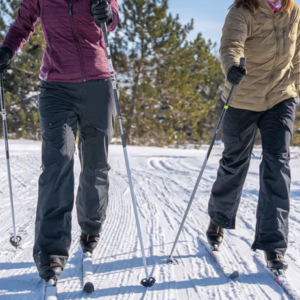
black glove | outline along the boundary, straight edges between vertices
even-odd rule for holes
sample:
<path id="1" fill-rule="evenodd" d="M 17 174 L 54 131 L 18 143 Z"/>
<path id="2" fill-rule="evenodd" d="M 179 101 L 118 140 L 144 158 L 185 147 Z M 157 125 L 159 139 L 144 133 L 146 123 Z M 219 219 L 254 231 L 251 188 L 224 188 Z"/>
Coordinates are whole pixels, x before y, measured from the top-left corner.
<path id="1" fill-rule="evenodd" d="M 227 77 L 227 81 L 231 83 L 233 85 L 238 85 L 242 82 L 243 78 L 247 75 L 247 71 L 246 68 L 242 67 L 233 66 L 230 70 Z"/>
<path id="2" fill-rule="evenodd" d="M 107 23 L 108 26 L 112 21 L 113 15 L 113 14 L 111 6 L 107 1 L 96 1 L 92 3 L 91 12 L 96 24 L 97 24 L 100 28 L 102 23 Z"/>
<path id="3" fill-rule="evenodd" d="M 0 47 L 0 73 L 2 73 L 8 68 L 10 61 L 10 60 L 12 57 L 12 51 L 7 47 Z"/>

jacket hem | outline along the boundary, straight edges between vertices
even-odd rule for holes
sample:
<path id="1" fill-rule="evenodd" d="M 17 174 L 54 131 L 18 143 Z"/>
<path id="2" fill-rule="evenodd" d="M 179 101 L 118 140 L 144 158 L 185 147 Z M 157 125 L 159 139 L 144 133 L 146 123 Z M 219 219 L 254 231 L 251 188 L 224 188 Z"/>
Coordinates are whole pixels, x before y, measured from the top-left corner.
<path id="1" fill-rule="evenodd" d="M 259 105 L 259 107 L 255 107 L 258 105 L 255 102 L 251 103 L 247 102 L 235 101 L 235 99 L 233 98 L 229 106 L 234 108 L 236 109 L 240 109 L 252 111 L 257 112 L 263 112 L 271 109 L 278 104 L 289 99 L 294 98 L 298 98 L 298 93 L 293 94 L 295 95 L 284 95 L 276 101 L 269 103 L 265 102 L 264 105 L 265 106 Z M 227 98 L 224 94 L 223 94 L 221 98 L 223 102 L 226 102 Z M 268 106 L 269 104 L 269 108 Z"/>
<path id="2" fill-rule="evenodd" d="M 51 77 L 51 75 L 46 78 L 44 76 L 40 75 L 39 77 L 41 81 L 42 80 L 48 82 L 55 82 L 74 83 L 80 83 L 84 82 L 81 75 L 80 74 L 78 78 L 74 78 L 70 79 L 70 78 Z M 110 74 L 108 73 L 99 75 L 91 76 L 87 76 L 86 80 L 84 81 L 90 81 L 100 79 L 105 79 L 110 78 Z"/>

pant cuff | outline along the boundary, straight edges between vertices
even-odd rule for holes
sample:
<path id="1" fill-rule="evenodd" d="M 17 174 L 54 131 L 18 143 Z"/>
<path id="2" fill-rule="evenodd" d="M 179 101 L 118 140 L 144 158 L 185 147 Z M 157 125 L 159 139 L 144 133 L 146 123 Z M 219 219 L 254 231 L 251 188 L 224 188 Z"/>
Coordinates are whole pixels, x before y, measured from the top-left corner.
<path id="1" fill-rule="evenodd" d="M 42 253 L 43 252 L 40 252 L 34 255 L 34 260 L 38 269 L 38 270 L 42 267 L 51 263 L 57 263 L 63 267 L 61 268 L 64 268 L 68 260 L 68 256 L 51 255 Z"/>

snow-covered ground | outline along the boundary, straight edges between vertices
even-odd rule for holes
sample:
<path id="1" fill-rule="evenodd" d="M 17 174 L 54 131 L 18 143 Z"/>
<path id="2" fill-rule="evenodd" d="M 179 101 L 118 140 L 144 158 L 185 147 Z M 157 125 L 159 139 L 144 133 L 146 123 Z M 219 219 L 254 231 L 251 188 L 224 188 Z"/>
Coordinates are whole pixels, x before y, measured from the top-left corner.
<path id="1" fill-rule="evenodd" d="M 197 299 L 289 299 L 280 288 L 254 259 L 250 246 L 254 237 L 256 204 L 258 197 L 259 179 L 258 175 L 261 150 L 256 148 L 244 189 L 237 221 L 237 231 L 226 231 L 225 248 L 225 258 L 242 274 L 236 282 L 228 281 L 217 268 L 210 256 L 197 239 L 197 235 L 204 235 L 208 222 L 207 206 L 211 188 L 215 178 L 222 149 L 219 145 L 213 151 L 195 200 L 180 239 L 175 256 L 181 264 L 174 266 L 167 265 L 166 261 L 206 152 L 206 146 L 199 150 L 187 150 L 129 147 L 129 152 L 145 246 L 149 273 L 156 278 L 157 282 L 151 289 L 146 289 L 138 283 L 145 277 L 137 236 L 121 146 L 111 146 L 110 151 L 111 177 L 110 202 L 107 219 L 100 243 L 94 255 L 95 291 L 92 295 L 85 295 L 81 289 L 81 252 L 78 242 L 80 230 L 76 222 L 75 209 L 73 217 L 73 239 L 69 262 L 58 283 L 59 299 L 115 299 L 174 300 Z M 34 239 L 34 226 L 37 197 L 37 184 L 40 171 L 40 142 L 11 141 L 10 145 L 16 218 L 18 232 L 23 238 L 22 247 L 16 252 L 8 242 L 12 233 L 11 218 L 4 148 L 4 144 L 1 139 L 0 147 L 0 300 L 42 300 L 43 282 L 39 279 L 32 257 L 32 247 Z M 294 286 L 299 288 L 300 276 L 300 151 L 292 148 L 292 165 L 293 181 L 291 194 L 290 241 L 287 259 L 290 265 L 287 275 Z M 78 184 L 79 163 L 76 155 L 76 181 Z"/>

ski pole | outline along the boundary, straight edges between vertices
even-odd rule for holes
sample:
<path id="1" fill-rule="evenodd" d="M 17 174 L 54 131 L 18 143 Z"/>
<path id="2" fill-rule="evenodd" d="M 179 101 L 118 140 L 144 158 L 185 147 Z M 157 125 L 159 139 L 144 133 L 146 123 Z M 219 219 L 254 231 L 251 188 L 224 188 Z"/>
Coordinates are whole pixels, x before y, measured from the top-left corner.
<path id="1" fill-rule="evenodd" d="M 11 174 L 10 165 L 9 155 L 8 136 L 7 126 L 6 113 L 4 97 L 3 76 L 3 75 L 0 71 L 0 93 L 2 113 L 3 128 L 5 144 L 6 155 L 7 169 L 8 176 L 9 190 L 10 195 L 11 211 L 12 215 L 13 229 L 14 235 L 10 238 L 10 242 L 13 246 L 17 248 L 19 245 L 21 241 L 21 237 L 16 234 L 15 216 L 14 211 L 13 197 L 12 188 Z"/>
<path id="2" fill-rule="evenodd" d="M 190 209 L 196 193 L 201 180 L 213 147 L 221 126 L 224 118 L 229 107 L 229 105 L 231 101 L 237 85 L 233 85 L 227 100 L 224 106 L 213 137 L 208 150 L 197 180 L 193 191 L 189 202 L 179 229 L 174 243 L 171 252 L 167 261 L 167 263 L 178 263 L 178 261 L 177 260 L 172 258 L 175 249 L 180 235 L 184 225 Z M 240 61 L 240 68 L 244 67 L 246 62 L 245 58 L 241 58 Z"/>
<path id="3" fill-rule="evenodd" d="M 126 166 L 130 189 L 135 218 L 139 239 L 142 253 L 142 257 L 146 275 L 146 278 L 141 281 L 141 284 L 145 287 L 149 287 L 153 286 L 155 282 L 155 278 L 149 277 L 147 268 L 147 264 L 145 254 L 141 229 L 140 225 L 139 220 L 136 202 L 133 186 L 129 161 L 126 144 L 125 136 L 122 123 L 121 114 L 119 103 L 119 97 L 116 84 L 116 78 L 114 72 L 111 54 L 109 45 L 108 40 L 106 23 L 102 23 L 101 26 L 106 46 L 106 50 L 112 86 L 114 92 L 114 96 L 117 113 L 118 118 L 119 130 L 121 137 L 123 148 L 124 155 Z"/>

